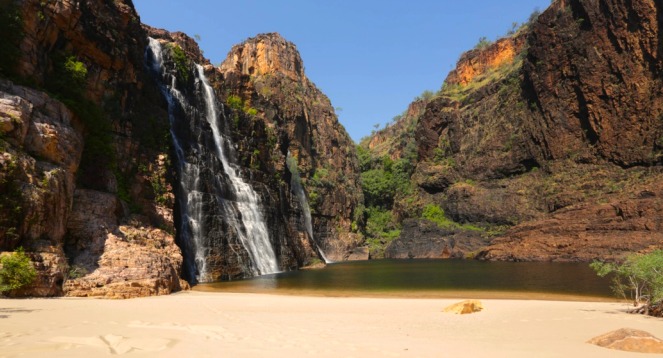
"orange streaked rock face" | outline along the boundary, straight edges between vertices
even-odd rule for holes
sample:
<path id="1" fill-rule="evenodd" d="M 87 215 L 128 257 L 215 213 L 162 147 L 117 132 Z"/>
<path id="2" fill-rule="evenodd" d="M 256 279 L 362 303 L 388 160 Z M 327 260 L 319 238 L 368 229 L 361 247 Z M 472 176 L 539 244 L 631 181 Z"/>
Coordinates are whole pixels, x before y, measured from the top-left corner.
<path id="1" fill-rule="evenodd" d="M 525 36 L 516 36 L 502 39 L 482 49 L 474 49 L 463 54 L 457 64 L 457 68 L 450 72 L 446 80 L 447 84 L 456 84 L 464 86 L 472 82 L 476 77 L 500 66 L 506 64 L 513 62 L 518 53 L 520 52 L 525 44 Z"/>
<path id="2" fill-rule="evenodd" d="M 242 75 L 257 76 L 279 73 L 295 81 L 300 81 L 307 80 L 304 74 L 303 63 L 296 46 L 292 43 L 287 41 L 277 33 L 270 33 L 268 34 L 260 34 L 253 39 L 234 46 L 229 53 L 227 58 L 220 67 L 220 71 L 225 73 L 232 71 L 241 73 Z"/>

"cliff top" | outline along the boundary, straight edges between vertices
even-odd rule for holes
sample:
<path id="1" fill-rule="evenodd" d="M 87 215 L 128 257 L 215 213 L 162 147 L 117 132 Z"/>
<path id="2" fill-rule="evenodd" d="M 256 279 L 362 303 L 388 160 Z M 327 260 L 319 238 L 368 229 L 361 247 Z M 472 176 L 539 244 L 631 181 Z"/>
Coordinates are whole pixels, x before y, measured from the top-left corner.
<path id="1" fill-rule="evenodd" d="M 294 44 L 286 40 L 279 34 L 275 32 L 271 33 L 260 34 L 254 37 L 248 39 L 242 43 L 234 46 L 229 52 L 225 61 L 220 65 L 220 72 L 238 72 L 243 75 L 256 76 L 280 73 L 296 81 L 301 81 L 305 79 L 303 62 L 297 49 Z"/>

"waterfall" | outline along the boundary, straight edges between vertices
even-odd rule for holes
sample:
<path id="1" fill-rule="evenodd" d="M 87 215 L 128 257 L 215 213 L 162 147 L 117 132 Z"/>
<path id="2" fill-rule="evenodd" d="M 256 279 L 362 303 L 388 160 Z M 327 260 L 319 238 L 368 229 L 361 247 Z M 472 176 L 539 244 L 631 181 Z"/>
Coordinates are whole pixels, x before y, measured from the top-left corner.
<path id="1" fill-rule="evenodd" d="M 332 263 L 332 261 L 328 260 L 324 252 L 315 239 L 313 233 L 311 212 L 305 193 L 301 184 L 301 180 L 297 166 L 297 162 L 291 156 L 289 151 L 286 160 L 287 167 L 291 174 L 291 189 L 299 201 L 304 217 L 306 230 L 310 238 L 315 244 L 318 251 L 325 263 Z"/>
<path id="2" fill-rule="evenodd" d="M 149 45 L 146 51 L 146 61 L 151 61 L 151 69 L 159 76 L 162 92 L 167 101 L 172 138 L 177 159 L 179 179 L 178 198 L 180 226 L 179 234 L 187 268 L 196 282 L 207 282 L 214 279 L 210 271 L 210 256 L 217 255 L 224 238 L 219 228 L 210 226 L 230 226 L 251 262 L 244 263 L 241 255 L 229 244 L 224 248 L 235 253 L 237 263 L 241 265 L 250 276 L 279 272 L 278 262 L 268 234 L 267 226 L 261 213 L 259 197 L 250 185 L 241 178 L 239 166 L 234 161 L 233 145 L 229 137 L 220 128 L 219 116 L 225 121 L 223 111 L 219 112 L 214 92 L 204 74 L 202 66 L 196 64 L 194 74 L 195 98 L 189 99 L 177 87 L 177 77 L 164 64 L 161 43 L 149 37 Z M 192 132 L 188 141 L 178 132 L 177 127 L 183 127 Z M 215 220 L 222 221 L 224 225 L 209 225 L 205 223 Z M 189 124 L 177 120 L 183 117 Z M 222 252 L 225 256 L 231 252 Z"/>
<path id="3" fill-rule="evenodd" d="M 224 171 L 230 181 L 236 200 L 232 202 L 223 200 L 223 205 L 236 213 L 235 217 L 227 218 L 238 234 L 240 241 L 249 254 L 253 263 L 257 266 L 257 275 L 279 272 L 277 259 L 271 244 L 266 224 L 259 209 L 260 205 L 258 197 L 253 188 L 239 176 L 239 166 L 230 163 L 224 149 L 231 151 L 233 147 L 229 139 L 221 134 L 219 130 L 217 107 L 213 90 L 207 81 L 202 66 L 196 65 L 197 80 L 202 84 L 205 96 L 206 112 L 206 118 L 211 126 L 219 160 L 221 160 Z"/>

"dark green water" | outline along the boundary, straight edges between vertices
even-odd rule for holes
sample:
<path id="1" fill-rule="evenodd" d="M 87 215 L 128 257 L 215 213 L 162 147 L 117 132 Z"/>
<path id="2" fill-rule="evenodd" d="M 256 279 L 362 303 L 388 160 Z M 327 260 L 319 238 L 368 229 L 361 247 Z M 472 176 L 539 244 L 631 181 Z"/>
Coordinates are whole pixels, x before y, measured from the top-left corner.
<path id="1" fill-rule="evenodd" d="M 521 263 L 444 260 L 376 260 L 372 261 L 349 262 L 327 265 L 325 269 L 295 271 L 263 276 L 254 279 L 197 285 L 195 289 L 203 291 L 242 292 L 336 296 L 434 297 L 553 299 L 581 299 L 590 298 L 601 299 L 612 298 L 609 280 L 597 277 L 586 263 L 555 263 L 525 262 Z"/>

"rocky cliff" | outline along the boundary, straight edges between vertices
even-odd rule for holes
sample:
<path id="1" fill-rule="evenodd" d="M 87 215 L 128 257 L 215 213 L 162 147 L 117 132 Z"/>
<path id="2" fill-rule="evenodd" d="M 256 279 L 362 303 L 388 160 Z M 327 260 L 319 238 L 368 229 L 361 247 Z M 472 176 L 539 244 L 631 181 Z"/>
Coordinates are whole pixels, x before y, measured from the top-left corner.
<path id="1" fill-rule="evenodd" d="M 414 146 L 416 141 L 415 132 L 418 122 L 425 110 L 428 102 L 431 98 L 433 94 L 432 92 L 425 96 L 421 96 L 415 99 L 402 114 L 398 115 L 393 118 L 393 122 L 381 130 L 377 131 L 370 136 L 365 138 L 360 142 L 360 146 L 364 149 L 370 151 L 372 155 L 380 157 L 387 156 L 393 160 L 397 160 L 406 156 L 405 152 L 408 150 L 408 146 Z"/>
<path id="2" fill-rule="evenodd" d="M 604 1 L 560 0 L 512 36 L 465 53 L 448 77 L 442 89 L 428 104 L 418 123 L 416 133 L 419 161 L 411 179 L 417 189 L 406 201 L 415 205 L 410 217 L 423 223 L 407 225 L 386 252 L 393 257 L 426 257 L 465 256 L 496 260 L 526 260 L 585 261 L 597 258 L 616 259 L 627 253 L 651 250 L 661 244 L 661 154 L 661 69 L 663 65 L 660 48 L 661 8 L 655 1 Z M 438 222 L 434 227 L 424 223 L 431 221 Z"/>
<path id="3" fill-rule="evenodd" d="M 0 225 L 0 250 L 13 250 L 21 245 L 30 254 L 39 272 L 37 283 L 11 295 L 54 296 L 64 294 L 80 296 L 130 297 L 173 292 L 187 286 L 179 278 L 183 258 L 173 240 L 172 196 L 169 192 L 169 162 L 168 125 L 164 102 L 144 68 L 143 58 L 146 34 L 130 1 L 2 1 L 3 16 L 10 15 L 0 28 L 3 38 L 10 39 L 9 47 L 17 50 L 3 60 L 0 72 L 14 82 L 2 81 L 2 150 L 3 154 L 2 189 L 12 199 L 2 202 L 3 221 Z"/>
<path id="4" fill-rule="evenodd" d="M 241 138 L 253 137 L 252 141 L 240 140 L 245 150 L 257 153 L 262 168 L 288 182 L 290 177 L 286 164 L 287 156 L 291 157 L 299 173 L 312 211 L 314 240 L 331 260 L 338 261 L 346 258 L 350 250 L 358 244 L 359 238 L 354 231 L 352 223 L 356 220 L 357 208 L 363 201 L 359 185 L 358 168 L 354 144 L 340 123 L 329 100 L 305 75 L 303 62 L 295 45 L 282 38 L 278 33 L 259 35 L 233 47 L 219 69 L 222 81 L 219 85 L 227 90 L 224 100 L 228 105 L 248 114 L 253 122 L 259 123 L 267 135 L 253 135 L 245 128 L 237 128 Z"/>
<path id="5" fill-rule="evenodd" d="M 239 242 L 240 232 L 228 212 L 239 195 L 231 193 L 228 176 L 222 178 L 211 129 L 202 116 L 182 117 L 183 108 L 176 115 L 151 64 L 146 63 L 148 34 L 166 47 L 167 65 L 176 76 L 186 102 L 203 109 L 199 63 L 218 96 L 218 104 L 240 100 L 228 106 L 219 105 L 222 133 L 233 140 L 230 148 L 235 174 L 255 190 L 281 270 L 295 269 L 321 259 L 318 246 L 340 261 L 357 242 L 351 227 L 355 207 L 361 202 L 354 149 L 348 136 L 336 119 L 328 99 L 304 76 L 302 62 L 294 46 L 276 35 L 262 35 L 252 57 L 231 51 L 230 58 L 246 64 L 259 79 L 271 83 L 252 88 L 239 64 L 233 70 L 213 68 L 194 40 L 182 33 L 172 33 L 142 25 L 131 1 L 0 1 L 0 36 L 7 41 L 0 54 L 0 83 L 0 190 L 5 198 L 0 205 L 0 252 L 24 247 L 40 272 L 37 283 L 9 295 L 130 297 L 171 293 L 189 286 L 180 276 L 192 282 L 247 277 L 257 272 L 247 263 L 252 260 Z M 199 203 L 211 212 L 200 221 L 211 244 L 202 259 L 188 249 L 192 217 L 186 210 L 188 192 L 182 191 L 182 167 L 192 163 L 203 170 L 199 177 L 205 188 L 198 192 L 210 200 Z M 315 235 L 309 235 L 302 205 L 293 192 L 292 178 L 301 175 L 313 207 Z M 180 157 L 172 136 L 184 138 L 186 155 Z M 204 263 L 211 269 L 201 280 L 198 265 Z M 211 167 L 200 165 L 208 155 Z M 299 164 L 289 169 L 288 160 Z"/>

